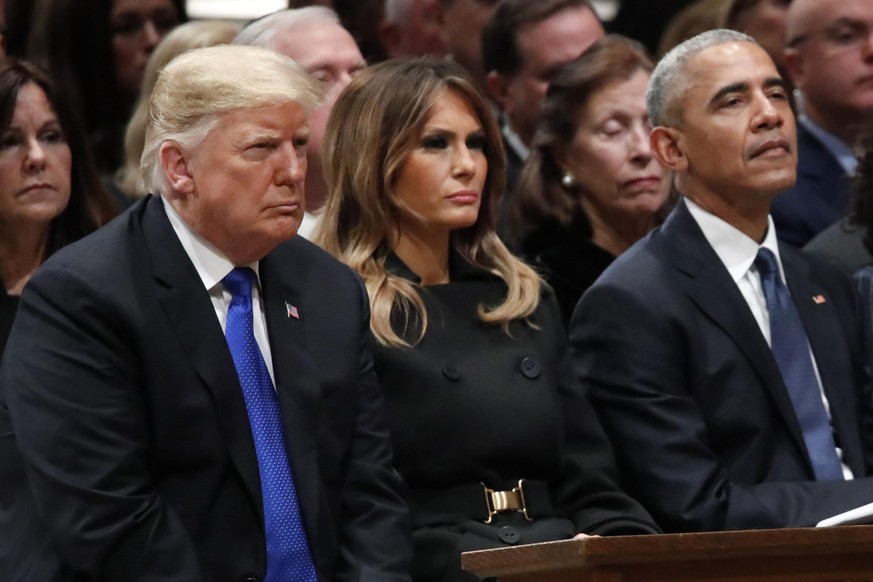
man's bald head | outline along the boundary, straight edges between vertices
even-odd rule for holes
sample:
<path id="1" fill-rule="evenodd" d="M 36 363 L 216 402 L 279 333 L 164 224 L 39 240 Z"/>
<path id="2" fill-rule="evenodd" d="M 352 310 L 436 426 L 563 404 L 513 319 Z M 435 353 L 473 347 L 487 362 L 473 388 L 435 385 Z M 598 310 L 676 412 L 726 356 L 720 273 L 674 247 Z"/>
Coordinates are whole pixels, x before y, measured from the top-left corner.
<path id="1" fill-rule="evenodd" d="M 807 117 L 821 127 L 839 137 L 848 144 L 852 144 L 873 114 L 873 32 L 873 0 L 794 0 L 789 8 L 786 25 L 788 44 L 785 55 L 785 66 L 793 84 L 803 94 L 799 104 Z"/>
<path id="2" fill-rule="evenodd" d="M 815 7 L 829 0 L 793 0 L 789 6 L 786 18 L 786 38 L 789 45 L 795 37 L 814 27 L 816 15 Z"/>

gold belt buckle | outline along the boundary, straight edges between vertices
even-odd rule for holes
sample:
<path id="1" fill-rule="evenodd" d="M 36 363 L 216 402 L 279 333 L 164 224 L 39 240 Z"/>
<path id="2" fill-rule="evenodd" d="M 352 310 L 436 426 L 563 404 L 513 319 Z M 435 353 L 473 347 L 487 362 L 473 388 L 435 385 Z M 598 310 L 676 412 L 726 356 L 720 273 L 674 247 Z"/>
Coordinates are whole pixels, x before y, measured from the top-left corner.
<path id="1" fill-rule="evenodd" d="M 482 484 L 484 490 L 486 506 L 489 514 L 484 523 L 490 524 L 494 515 L 501 512 L 514 511 L 521 512 L 527 521 L 534 521 L 529 516 L 527 512 L 524 490 L 524 479 L 518 480 L 518 486 L 510 490 L 502 491 L 495 491 Z"/>

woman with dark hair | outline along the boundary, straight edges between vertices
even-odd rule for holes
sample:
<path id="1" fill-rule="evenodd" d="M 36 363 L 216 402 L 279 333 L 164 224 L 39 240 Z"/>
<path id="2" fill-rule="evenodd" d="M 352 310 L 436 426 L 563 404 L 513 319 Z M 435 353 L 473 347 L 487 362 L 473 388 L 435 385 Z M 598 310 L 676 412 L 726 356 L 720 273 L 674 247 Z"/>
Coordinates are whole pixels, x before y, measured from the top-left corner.
<path id="1" fill-rule="evenodd" d="M 124 142 L 124 162 L 114 176 L 114 180 L 107 183 L 107 188 L 115 191 L 117 197 L 133 200 L 143 197 L 148 194 L 141 174 L 140 163 L 144 147 L 145 133 L 148 120 L 148 106 L 152 90 L 162 69 L 174 58 L 182 53 L 195 48 L 231 43 L 240 30 L 240 25 L 234 22 L 219 20 L 196 20 L 178 26 L 164 38 L 150 58 L 144 76 L 139 96 L 125 131 Z"/>
<path id="2" fill-rule="evenodd" d="M 37 267 L 56 250 L 88 234 L 109 220 L 114 214 L 114 204 L 103 188 L 90 160 L 81 132 L 70 111 L 44 73 L 28 62 L 10 58 L 0 60 L 0 281 L 4 285 L 0 298 L 0 354 L 2 354 L 23 287 Z"/>
<path id="3" fill-rule="evenodd" d="M 505 161 L 499 129 L 487 103 L 458 64 L 443 60 L 391 60 L 361 71 L 339 97 L 328 122 L 324 165 L 330 194 L 314 240 L 360 273 L 369 293 L 376 370 L 385 399 L 396 467 L 409 486 L 415 548 L 412 576 L 417 582 L 475 580 L 460 570 L 460 551 L 596 535 L 652 533 L 658 529 L 643 508 L 621 490 L 609 443 L 569 365 L 566 337 L 554 297 L 533 270 L 509 252 L 494 231 L 495 204 L 504 186 Z"/>
<path id="4" fill-rule="evenodd" d="M 505 232 L 511 246 L 538 266 L 556 293 L 566 327 L 578 299 L 612 261 L 653 227 L 668 198 L 670 184 L 669 175 L 652 155 L 649 144 L 649 124 L 645 100 L 646 88 L 653 66 L 641 45 L 624 37 L 609 35 L 596 42 L 578 58 L 563 66 L 551 80 L 536 129 L 530 155 L 523 168 L 515 193 L 506 211 Z"/>
<path id="5" fill-rule="evenodd" d="M 80 112 L 89 145 L 99 172 L 104 174 L 115 171 L 122 163 L 124 130 L 137 98 L 149 57 L 162 38 L 179 23 L 186 20 L 185 0 L 66 0 L 48 3 L 40 13 L 35 14 L 28 50 L 28 58 L 46 67 L 64 95 L 68 95 L 75 110 Z"/>

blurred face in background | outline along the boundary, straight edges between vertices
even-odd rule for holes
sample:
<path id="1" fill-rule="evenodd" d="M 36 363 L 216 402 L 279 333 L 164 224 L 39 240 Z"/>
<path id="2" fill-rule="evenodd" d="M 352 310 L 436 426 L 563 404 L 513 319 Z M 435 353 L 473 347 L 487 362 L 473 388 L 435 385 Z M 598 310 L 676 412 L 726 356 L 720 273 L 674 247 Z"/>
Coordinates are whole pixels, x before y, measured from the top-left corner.
<path id="1" fill-rule="evenodd" d="M 770 56 L 776 65 L 781 68 L 783 64 L 786 40 L 785 35 L 785 23 L 787 13 L 791 0 L 760 0 L 748 8 L 737 13 L 730 24 L 731 28 L 744 32 L 755 38 Z"/>
<path id="2" fill-rule="evenodd" d="M 583 208 L 595 226 L 598 221 L 618 223 L 630 219 L 650 219 L 666 201 L 669 190 L 669 175 L 654 157 L 649 144 L 650 123 L 646 109 L 645 93 L 650 74 L 640 69 L 629 78 L 614 80 L 592 95 L 579 111 L 575 136 L 567 151 L 557 157 L 562 168 L 575 176 L 581 191 Z"/>
<path id="3" fill-rule="evenodd" d="M 179 23 L 179 16 L 175 6 L 171 0 L 112 0 L 110 15 L 110 24 L 116 81 L 121 90 L 132 95 L 139 92 L 148 60 L 155 47 L 166 34 Z"/>
<path id="4" fill-rule="evenodd" d="M 69 201 L 71 190 L 71 152 L 58 119 L 43 90 L 34 83 L 28 83 L 19 90 L 15 109 L 10 125 L 0 136 L 0 231 L 9 229 L 9 225 L 47 225 L 65 209 Z"/>
<path id="5" fill-rule="evenodd" d="M 794 85 L 803 91 L 803 111 L 826 129 L 839 135 L 846 126 L 869 124 L 873 111 L 873 0 L 793 0 L 787 24 L 790 48 L 786 55 L 786 64 Z M 848 142 L 852 141 L 848 136 L 842 135 Z"/>
<path id="6" fill-rule="evenodd" d="M 521 27 L 516 36 L 516 42 L 521 59 L 521 65 L 518 71 L 511 75 L 504 75 L 494 72 L 489 75 L 489 81 L 495 98 L 508 117 L 512 127 L 526 145 L 530 145 L 535 131 L 537 118 L 548 88 L 549 80 L 560 67 L 576 58 L 606 33 L 595 14 L 589 7 L 569 7 L 538 22 Z"/>
<path id="7" fill-rule="evenodd" d="M 481 44 L 482 30 L 496 8 L 497 0 L 438 0 L 438 13 L 437 20 L 440 26 L 443 41 L 449 55 L 472 75 L 481 88 L 485 89 L 485 71 L 482 63 Z"/>
<path id="8" fill-rule="evenodd" d="M 312 111 L 309 120 L 311 135 L 307 151 L 310 169 L 307 193 L 307 210 L 321 208 L 326 188 L 323 184 L 321 154 L 324 135 L 329 115 L 341 91 L 348 85 L 355 74 L 366 66 L 364 58 L 350 33 L 338 23 L 327 20 L 317 20 L 292 27 L 277 35 L 271 44 L 271 49 L 292 59 L 323 84 L 325 99 L 323 105 Z"/>
<path id="9" fill-rule="evenodd" d="M 392 57 L 433 55 L 439 56 L 445 55 L 446 49 L 436 20 L 437 10 L 437 0 L 395 0 L 394 7 L 401 7 L 396 18 L 390 19 L 387 13 L 388 5 L 386 1 L 386 15 L 379 28 L 379 35 L 388 55 Z"/>

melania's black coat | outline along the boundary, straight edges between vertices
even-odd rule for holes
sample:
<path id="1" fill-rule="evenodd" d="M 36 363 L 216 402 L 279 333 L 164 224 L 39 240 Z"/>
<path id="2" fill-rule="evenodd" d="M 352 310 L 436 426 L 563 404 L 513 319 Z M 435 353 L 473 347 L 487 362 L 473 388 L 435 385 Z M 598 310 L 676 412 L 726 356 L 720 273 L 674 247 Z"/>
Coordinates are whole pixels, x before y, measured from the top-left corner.
<path id="1" fill-rule="evenodd" d="M 477 307 L 500 304 L 507 291 L 503 281 L 453 255 L 450 266 L 451 283 L 421 288 L 429 323 L 422 341 L 409 350 L 379 346 L 374 350 L 376 368 L 386 401 L 397 467 L 410 488 L 415 547 L 413 578 L 417 581 L 475 580 L 460 570 L 459 553 L 463 551 L 570 538 L 577 532 L 605 535 L 647 533 L 659 531 L 645 510 L 620 488 L 611 449 L 598 420 L 570 369 L 565 333 L 554 295 L 547 286 L 530 324 L 513 322 L 508 335 L 498 326 L 479 321 Z M 509 490 L 521 479 L 545 486 L 547 499 L 531 499 L 539 505 L 532 510 L 546 515 L 528 523 L 520 513 L 499 514 L 490 525 L 472 517 L 465 502 L 485 504 L 481 483 L 495 490 Z M 387 265 L 394 273 L 417 282 L 416 276 L 394 256 Z M 415 325 L 403 336 L 410 340 L 418 336 Z"/>

